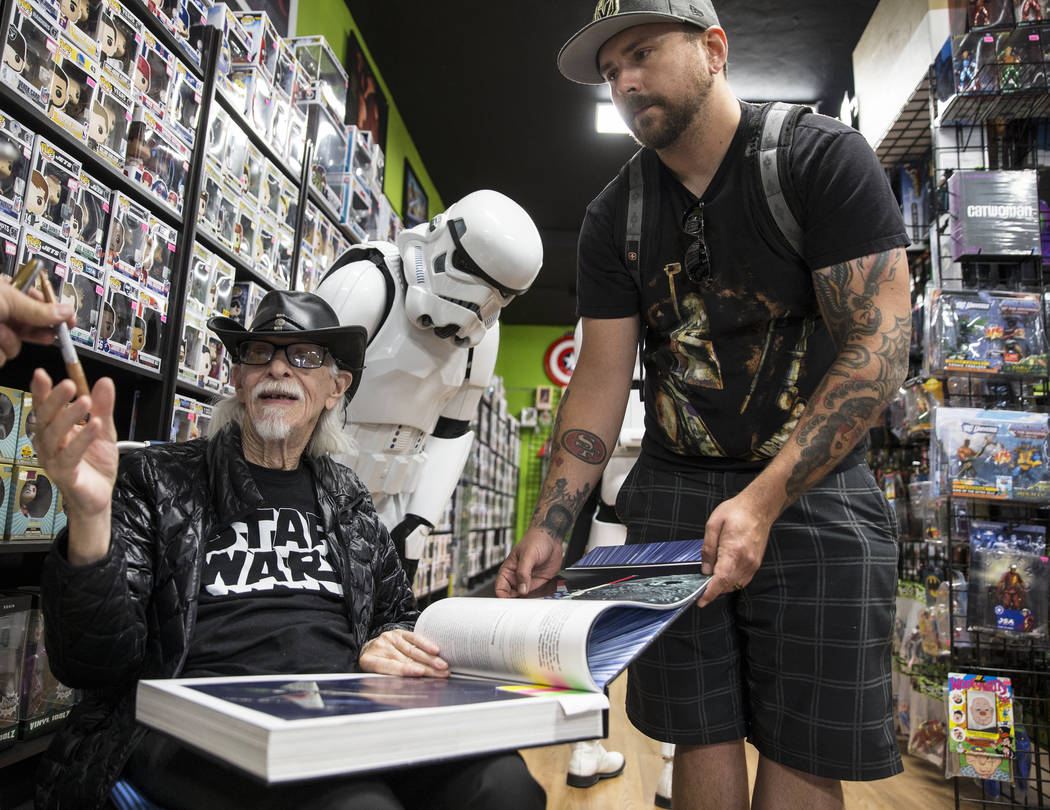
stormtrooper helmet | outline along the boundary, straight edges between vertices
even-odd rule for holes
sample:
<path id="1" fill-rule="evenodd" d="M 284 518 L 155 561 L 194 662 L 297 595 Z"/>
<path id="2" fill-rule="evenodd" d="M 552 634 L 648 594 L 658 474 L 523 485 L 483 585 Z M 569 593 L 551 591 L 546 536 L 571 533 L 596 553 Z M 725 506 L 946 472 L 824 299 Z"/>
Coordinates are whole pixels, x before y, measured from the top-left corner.
<path id="1" fill-rule="evenodd" d="M 497 320 L 500 310 L 516 296 L 525 293 L 538 273 L 542 262 L 542 243 L 535 225 L 527 213 L 511 199 L 496 191 L 479 190 L 464 197 L 429 222 L 404 231 L 397 238 L 406 284 L 405 310 L 409 319 L 420 329 L 433 329 L 438 337 L 451 339 L 456 345 L 474 346 L 481 342 L 486 332 Z"/>

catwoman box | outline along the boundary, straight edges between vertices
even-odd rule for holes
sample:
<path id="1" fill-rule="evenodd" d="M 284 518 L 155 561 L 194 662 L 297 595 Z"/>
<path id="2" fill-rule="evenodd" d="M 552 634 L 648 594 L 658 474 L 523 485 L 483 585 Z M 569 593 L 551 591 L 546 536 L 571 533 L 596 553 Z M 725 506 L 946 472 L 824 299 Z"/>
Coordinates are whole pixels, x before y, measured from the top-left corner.
<path id="1" fill-rule="evenodd" d="M 983 499 L 1020 501 L 1038 503 L 1050 503 L 1050 473 L 1047 469 L 1048 438 L 1050 431 L 1047 414 L 1023 412 L 941 407 L 935 410 L 931 466 L 937 494 Z"/>

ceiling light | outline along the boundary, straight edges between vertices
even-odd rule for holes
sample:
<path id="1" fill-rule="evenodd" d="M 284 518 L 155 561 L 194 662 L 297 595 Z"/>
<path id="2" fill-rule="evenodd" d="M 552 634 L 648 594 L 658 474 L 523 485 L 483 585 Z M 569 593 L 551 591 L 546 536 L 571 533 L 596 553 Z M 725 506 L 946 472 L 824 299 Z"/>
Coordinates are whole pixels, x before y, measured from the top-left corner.
<path id="1" fill-rule="evenodd" d="M 611 102 L 603 101 L 599 101 L 596 105 L 595 124 L 596 132 L 603 134 L 630 134 L 630 130 L 623 121 L 615 107 Z"/>

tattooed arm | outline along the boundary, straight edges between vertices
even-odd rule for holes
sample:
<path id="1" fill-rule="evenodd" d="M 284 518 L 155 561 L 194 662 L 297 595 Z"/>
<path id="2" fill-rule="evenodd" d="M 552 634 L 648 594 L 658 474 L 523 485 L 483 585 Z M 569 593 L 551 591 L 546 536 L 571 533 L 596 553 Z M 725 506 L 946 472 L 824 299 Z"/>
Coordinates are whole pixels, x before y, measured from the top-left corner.
<path id="1" fill-rule="evenodd" d="M 497 578 L 496 593 L 502 597 L 524 595 L 550 579 L 558 570 L 562 557 L 562 544 L 590 493 L 597 486 L 621 427 L 629 393 L 638 342 L 639 321 L 637 317 L 618 319 L 584 319 L 582 347 L 568 387 L 561 400 L 552 432 L 550 464 L 528 529 L 501 567 Z"/>
<path id="2" fill-rule="evenodd" d="M 704 571 L 715 575 L 700 603 L 706 605 L 721 593 L 747 584 L 762 561 L 770 527 L 783 510 L 834 468 L 861 439 L 906 377 L 910 329 L 910 276 L 904 248 L 899 248 L 816 271 L 814 280 L 817 302 L 837 349 L 837 357 L 815 391 L 791 437 L 765 470 L 739 495 L 720 504 L 708 518 L 703 551 Z"/>

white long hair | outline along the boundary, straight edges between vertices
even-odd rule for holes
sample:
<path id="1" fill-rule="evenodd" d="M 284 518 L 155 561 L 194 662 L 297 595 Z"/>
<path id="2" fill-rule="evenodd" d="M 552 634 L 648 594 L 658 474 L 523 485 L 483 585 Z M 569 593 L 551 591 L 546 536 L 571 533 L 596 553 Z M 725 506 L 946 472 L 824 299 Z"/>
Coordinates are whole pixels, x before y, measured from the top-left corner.
<path id="1" fill-rule="evenodd" d="M 322 411 L 315 425 L 313 432 L 304 452 L 309 456 L 318 457 L 326 455 L 338 456 L 351 453 L 356 449 L 353 440 L 344 429 L 347 406 L 347 401 L 343 397 L 335 407 Z M 228 424 L 235 423 L 243 428 L 246 407 L 234 394 L 215 402 L 208 430 L 210 436 L 217 436 Z M 340 370 L 333 359 L 329 359 L 325 366 L 334 378 Z"/>

